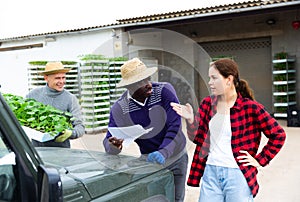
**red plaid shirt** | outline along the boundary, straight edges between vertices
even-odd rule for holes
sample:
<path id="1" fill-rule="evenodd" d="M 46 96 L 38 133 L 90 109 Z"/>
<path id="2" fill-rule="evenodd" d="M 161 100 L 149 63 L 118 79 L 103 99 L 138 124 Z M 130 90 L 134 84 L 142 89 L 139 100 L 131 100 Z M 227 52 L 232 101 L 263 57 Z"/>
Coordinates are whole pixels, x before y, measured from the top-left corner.
<path id="1" fill-rule="evenodd" d="M 230 110 L 231 129 L 232 133 L 231 144 L 233 154 L 238 165 L 245 177 L 254 197 L 255 197 L 258 191 L 259 187 L 256 176 L 258 171 L 254 166 L 242 166 L 238 161 L 237 157 L 241 155 L 240 150 L 245 150 L 257 160 L 261 166 L 266 166 L 272 160 L 282 147 L 285 141 L 286 135 L 284 130 L 272 116 L 265 110 L 264 106 L 256 102 L 246 98 L 244 98 L 239 95 L 234 105 Z M 208 124 L 212 117 L 216 112 L 217 101 L 216 97 L 212 97 L 208 96 L 202 100 L 195 118 L 194 124 L 190 125 L 188 123 L 187 132 L 190 140 L 191 140 L 197 145 L 195 150 L 187 184 L 191 186 L 199 186 L 200 180 L 204 172 L 210 145 Z M 261 131 L 268 139 L 268 143 L 263 148 L 261 152 L 257 153 L 261 139 Z"/>

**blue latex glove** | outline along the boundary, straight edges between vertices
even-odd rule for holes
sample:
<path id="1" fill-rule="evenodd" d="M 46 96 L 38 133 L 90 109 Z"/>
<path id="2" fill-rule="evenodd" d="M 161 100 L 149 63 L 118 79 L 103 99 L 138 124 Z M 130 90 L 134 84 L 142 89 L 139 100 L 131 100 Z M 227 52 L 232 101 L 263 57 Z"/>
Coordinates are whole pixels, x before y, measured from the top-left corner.
<path id="1" fill-rule="evenodd" d="M 165 158 L 160 152 L 156 151 L 154 152 L 153 152 L 149 154 L 148 153 L 147 161 L 150 162 L 155 163 L 155 162 L 160 164 L 164 164 L 165 162 Z"/>

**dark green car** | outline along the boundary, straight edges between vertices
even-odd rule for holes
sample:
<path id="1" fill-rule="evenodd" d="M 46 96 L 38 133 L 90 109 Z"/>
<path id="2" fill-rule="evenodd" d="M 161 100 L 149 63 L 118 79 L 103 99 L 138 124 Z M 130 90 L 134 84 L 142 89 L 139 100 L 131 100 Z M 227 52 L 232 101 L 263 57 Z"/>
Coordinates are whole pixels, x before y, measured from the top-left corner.
<path id="1" fill-rule="evenodd" d="M 64 201 L 80 202 L 89 201 L 105 201 L 122 202 L 126 201 L 133 202 L 138 201 L 147 202 L 174 201 L 174 183 L 172 173 L 158 165 L 148 163 L 135 157 L 122 155 L 110 155 L 102 152 L 94 151 L 60 148 L 34 148 L 14 115 L 4 100 L 2 94 L 0 94 L 0 134 L 1 138 L 0 143 L 0 201 L 28 201 L 32 202 L 37 201 L 51 201 L 55 202 Z"/>

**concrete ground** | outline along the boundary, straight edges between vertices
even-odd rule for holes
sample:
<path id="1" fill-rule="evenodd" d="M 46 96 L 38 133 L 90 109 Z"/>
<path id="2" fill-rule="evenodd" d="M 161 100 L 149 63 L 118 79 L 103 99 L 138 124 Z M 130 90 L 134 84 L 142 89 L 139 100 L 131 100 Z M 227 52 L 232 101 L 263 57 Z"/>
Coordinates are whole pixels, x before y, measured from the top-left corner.
<path id="1" fill-rule="evenodd" d="M 300 127 L 286 127 L 286 121 L 280 120 L 279 122 L 284 128 L 287 134 L 287 139 L 284 146 L 280 152 L 271 162 L 267 167 L 261 168 L 259 170 L 258 179 L 260 186 L 259 192 L 254 201 L 257 202 L 300 202 L 300 194 L 299 190 L 300 184 Z M 104 151 L 102 144 L 102 140 L 105 135 L 103 132 L 98 134 L 88 134 L 79 139 L 71 141 L 71 147 L 77 149 L 87 149 L 91 150 Z M 197 202 L 199 195 L 199 188 L 197 188 L 186 186 L 186 193 L 185 202 Z M 122 154 L 126 154 L 134 156 L 139 156 L 139 151 L 136 145 L 132 144 L 129 149 L 123 149 Z M 189 158 L 191 161 L 194 151 L 194 145 L 190 142 L 188 142 L 187 147 Z M 266 143 L 267 139 L 263 137 L 261 146 Z"/>

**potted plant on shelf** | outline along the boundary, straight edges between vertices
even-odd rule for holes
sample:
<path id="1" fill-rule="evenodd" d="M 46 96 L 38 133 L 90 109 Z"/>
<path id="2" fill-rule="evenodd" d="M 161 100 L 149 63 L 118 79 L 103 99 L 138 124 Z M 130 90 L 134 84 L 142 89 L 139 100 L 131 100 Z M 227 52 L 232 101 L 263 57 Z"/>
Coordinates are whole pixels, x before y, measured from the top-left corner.
<path id="1" fill-rule="evenodd" d="M 274 55 L 274 58 L 277 59 L 287 59 L 288 54 L 286 52 L 282 51 L 283 52 L 279 52 Z"/>

